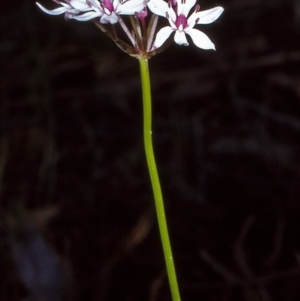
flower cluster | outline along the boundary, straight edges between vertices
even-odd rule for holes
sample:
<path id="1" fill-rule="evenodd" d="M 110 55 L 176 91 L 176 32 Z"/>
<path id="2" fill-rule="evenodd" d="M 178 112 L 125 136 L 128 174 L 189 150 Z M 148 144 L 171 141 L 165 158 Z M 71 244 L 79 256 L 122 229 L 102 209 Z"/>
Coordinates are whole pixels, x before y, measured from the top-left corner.
<path id="1" fill-rule="evenodd" d="M 146 0 L 130 0 L 121 2 L 118 0 L 105 0 L 101 1 L 95 0 L 66 0 L 66 3 L 55 0 L 53 1 L 62 6 L 53 10 L 49 10 L 45 8 L 37 2 L 38 7 L 46 13 L 53 15 L 65 14 L 65 19 L 75 19 L 79 21 L 86 21 L 97 18 L 100 18 L 100 23 L 106 24 L 107 23 L 114 24 L 118 22 L 118 15 L 133 15 L 137 12 L 141 11 L 145 8 L 146 4 Z"/>
<path id="2" fill-rule="evenodd" d="M 65 0 L 65 2 L 57 0 L 52 0 L 61 6 L 52 10 L 48 10 L 40 4 L 36 3 L 39 8 L 46 13 L 52 15 L 64 14 L 66 20 L 73 19 L 80 21 L 85 21 L 99 19 L 99 22 L 95 22 L 96 25 L 113 39 L 119 47 L 133 56 L 142 56 L 150 57 L 156 53 L 166 48 L 166 42 L 174 31 L 174 41 L 180 45 L 189 45 L 186 36 L 188 34 L 196 46 L 202 49 L 215 49 L 215 46 L 205 33 L 193 27 L 198 24 L 209 24 L 217 20 L 224 10 L 223 8 L 219 6 L 208 10 L 200 11 L 200 6 L 196 5 L 196 0 L 169 0 L 169 2 L 162 0 Z M 132 43 L 132 47 L 118 38 L 115 31 L 111 31 L 102 25 L 107 23 L 114 24 L 119 23 Z M 160 29 L 154 39 L 158 16 L 164 17 L 168 20 L 170 25 Z M 132 30 L 130 31 L 120 15 L 128 15 L 131 19 Z M 147 28 L 145 20 L 148 14 L 148 9 L 152 12 L 152 16 Z M 194 7 L 193 11 L 190 15 L 190 11 Z"/>

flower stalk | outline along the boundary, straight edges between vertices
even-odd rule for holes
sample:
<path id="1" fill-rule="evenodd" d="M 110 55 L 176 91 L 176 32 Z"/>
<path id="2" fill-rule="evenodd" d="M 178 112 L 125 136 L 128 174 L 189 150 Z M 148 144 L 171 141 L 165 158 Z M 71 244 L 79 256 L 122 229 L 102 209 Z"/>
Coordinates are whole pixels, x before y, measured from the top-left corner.
<path id="1" fill-rule="evenodd" d="M 166 218 L 162 193 L 153 149 L 152 132 L 152 115 L 151 92 L 150 76 L 149 75 L 148 59 L 140 56 L 139 60 L 141 79 L 143 101 L 144 135 L 144 143 L 147 163 L 151 181 L 155 202 L 156 211 L 164 255 L 167 271 L 172 298 L 173 301 L 181 301 L 178 285 L 174 262 L 172 252 Z"/>

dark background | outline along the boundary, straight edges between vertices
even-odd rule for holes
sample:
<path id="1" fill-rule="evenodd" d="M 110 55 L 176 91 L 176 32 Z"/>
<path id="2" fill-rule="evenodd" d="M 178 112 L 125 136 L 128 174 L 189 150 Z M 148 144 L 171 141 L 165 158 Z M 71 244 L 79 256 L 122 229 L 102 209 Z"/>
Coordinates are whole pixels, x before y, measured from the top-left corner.
<path id="1" fill-rule="evenodd" d="M 90 22 L 65 21 L 62 16 L 50 16 L 41 12 L 32 1 L 4 1 L 0 15 L 1 32 L 0 49 L 1 60 L 0 159 L 0 301 L 32 300 L 43 301 L 73 300 L 77 301 L 138 301 L 171 300 L 153 206 L 153 198 L 145 161 L 142 133 L 142 108 L 138 61 L 120 50 Z M 197 26 L 215 42 L 217 51 L 204 51 L 194 46 L 184 47 L 175 44 L 150 60 L 153 96 L 153 136 L 162 185 L 182 300 L 252 301 L 300 300 L 300 0 L 225 0 L 218 2 L 201 0 L 201 10 L 220 5 L 226 9 L 223 15 L 212 25 Z M 41 2 L 48 8 L 56 7 L 51 0 Z"/>

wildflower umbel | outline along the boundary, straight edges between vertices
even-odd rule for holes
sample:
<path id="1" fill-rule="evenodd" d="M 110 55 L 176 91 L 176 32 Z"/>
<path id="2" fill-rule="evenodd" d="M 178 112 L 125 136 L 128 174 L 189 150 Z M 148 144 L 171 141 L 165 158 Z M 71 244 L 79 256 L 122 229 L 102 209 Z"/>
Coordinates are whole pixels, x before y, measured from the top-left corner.
<path id="1" fill-rule="evenodd" d="M 196 46 L 203 49 L 211 49 L 215 50 L 215 46 L 205 33 L 193 28 L 197 24 L 208 24 L 214 22 L 223 13 L 224 9 L 221 7 L 217 7 L 199 12 L 201 6 L 196 5 L 192 14 L 188 17 L 189 12 L 196 2 L 196 0 L 189 0 L 169 1 L 168 4 L 162 0 L 151 0 L 148 4 L 149 9 L 156 14 L 167 18 L 170 24 L 170 26 L 163 27 L 157 34 L 153 47 L 156 48 L 160 47 L 169 37 L 174 31 L 175 33 L 174 39 L 177 44 L 187 46 L 189 44 L 186 38 L 186 33 L 190 36 Z"/>
<path id="2" fill-rule="evenodd" d="M 60 6 L 52 10 L 47 9 L 39 3 L 36 3 L 39 8 L 47 14 L 54 15 L 64 14 L 66 20 L 73 19 L 80 21 L 85 21 L 94 20 L 94 23 L 105 33 L 124 51 L 132 56 L 149 58 L 168 47 L 167 40 L 174 31 L 174 41 L 180 45 L 189 45 L 186 34 L 190 36 L 194 44 L 201 49 L 211 49 L 215 50 L 215 46 L 206 34 L 199 30 L 194 28 L 195 25 L 202 24 L 209 24 L 217 20 L 224 10 L 222 7 L 218 6 L 208 10 L 200 11 L 200 5 L 196 5 L 196 0 L 169 0 L 169 2 L 162 0 L 65 0 L 65 2 L 57 0 L 52 0 Z M 114 24 L 119 23 L 122 28 L 128 37 L 131 45 L 119 38 L 116 31 L 112 27 L 106 28 L 105 23 Z M 170 25 L 162 28 L 155 34 L 159 16 L 167 18 Z M 129 17 L 132 28 L 128 28 L 121 16 L 126 15 Z M 149 17 L 148 8 L 152 13 Z M 192 13 L 189 12 L 194 7 Z"/>
<path id="3" fill-rule="evenodd" d="M 145 8 L 146 4 L 146 0 L 129 0 L 125 1 L 115 0 L 104 0 L 100 1 L 96 0 L 66 0 L 67 3 L 56 0 L 52 0 L 62 6 L 53 10 L 49 10 L 45 8 L 37 2 L 38 7 L 46 13 L 52 15 L 57 15 L 65 13 L 65 19 L 74 19 L 80 21 L 86 21 L 94 19 L 100 16 L 100 23 L 106 24 L 107 23 L 114 24 L 118 22 L 118 15 L 133 15 L 137 12 L 141 12 Z"/>

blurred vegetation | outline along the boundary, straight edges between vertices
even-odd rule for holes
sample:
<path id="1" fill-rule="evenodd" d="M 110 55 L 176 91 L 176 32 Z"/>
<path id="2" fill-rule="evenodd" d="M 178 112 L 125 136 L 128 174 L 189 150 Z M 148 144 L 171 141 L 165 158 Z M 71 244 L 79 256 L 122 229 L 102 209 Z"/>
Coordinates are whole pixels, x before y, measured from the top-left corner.
<path id="1" fill-rule="evenodd" d="M 0 268 L 2 276 L 0 283 L 0 301 L 37 300 L 102 300 L 170 300 L 159 238 L 153 208 L 152 194 L 147 173 L 142 140 L 142 110 L 138 62 L 121 51 L 91 23 L 64 20 L 62 16 L 54 17 L 43 14 L 31 0 L 23 0 L 18 3 L 6 1 L 0 13 L 1 100 L 0 121 Z M 226 10 L 217 22 L 200 28 L 216 43 L 217 52 L 175 45 L 150 60 L 152 74 L 154 109 L 154 140 L 183 300 L 234 300 L 251 301 L 300 300 L 300 202 L 300 0 L 225 0 L 217 3 L 204 0 L 200 2 L 202 10 L 220 4 Z M 50 8 L 52 4 L 45 0 L 42 4 Z"/>

